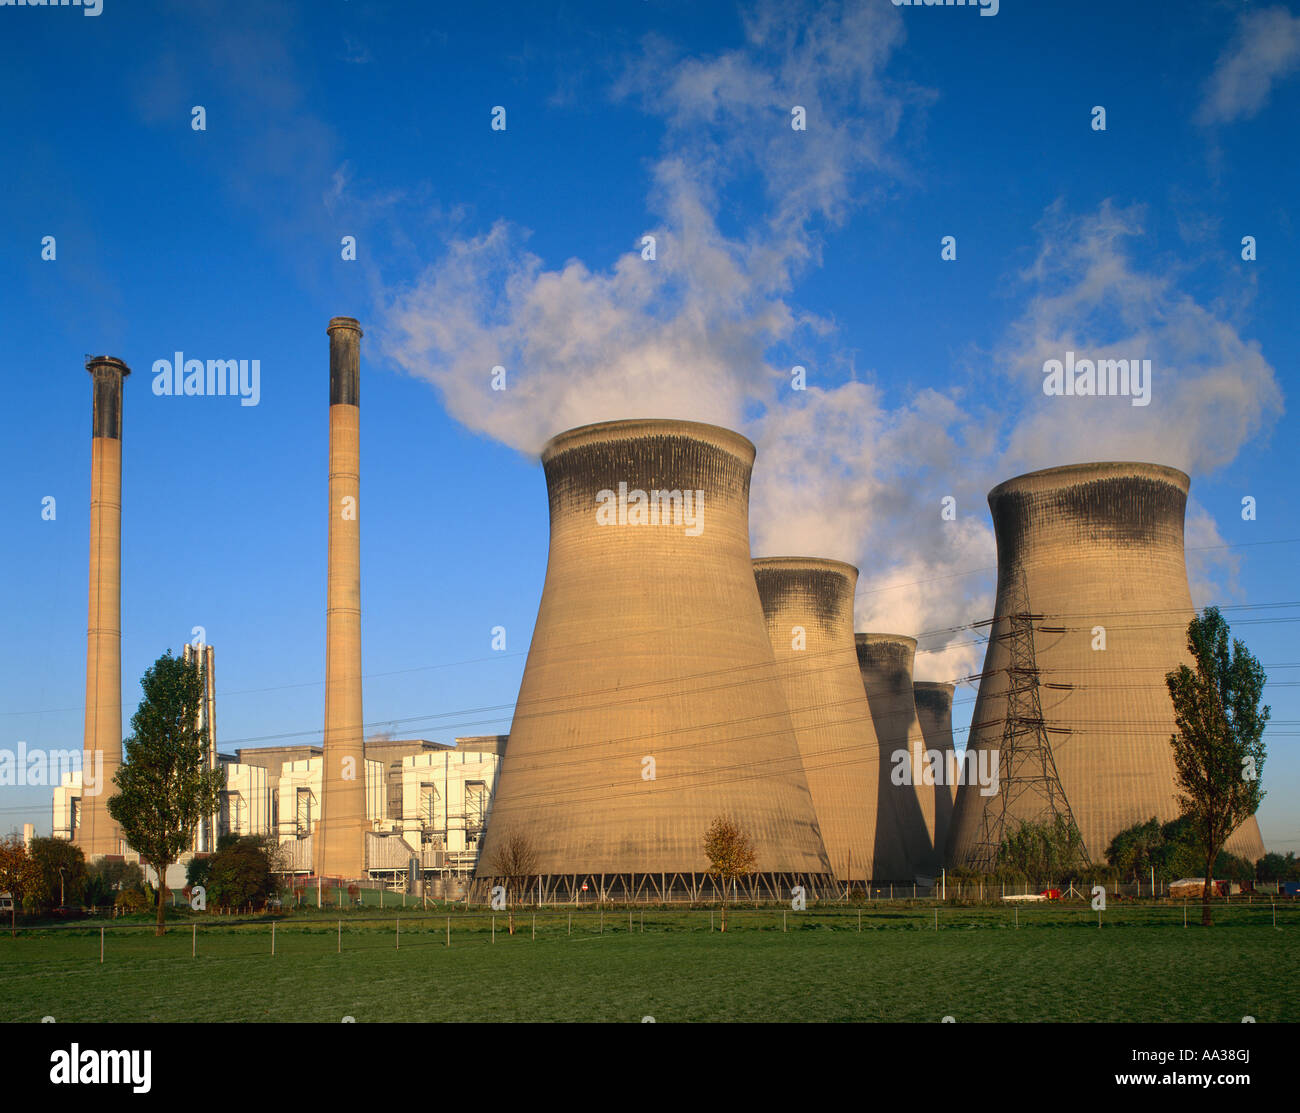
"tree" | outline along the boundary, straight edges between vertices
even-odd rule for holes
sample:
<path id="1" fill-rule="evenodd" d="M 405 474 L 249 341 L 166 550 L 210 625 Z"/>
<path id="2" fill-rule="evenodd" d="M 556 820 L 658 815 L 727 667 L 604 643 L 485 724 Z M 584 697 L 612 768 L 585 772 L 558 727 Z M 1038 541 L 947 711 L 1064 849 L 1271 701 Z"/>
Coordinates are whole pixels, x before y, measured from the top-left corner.
<path id="1" fill-rule="evenodd" d="M 44 909 L 66 905 L 70 902 L 81 902 L 87 877 L 84 853 L 80 847 L 63 839 L 37 837 L 32 839 L 30 851 L 35 881 L 25 896 L 32 903 Z"/>
<path id="2" fill-rule="evenodd" d="M 1266 853 L 1257 864 L 1257 880 L 1265 882 L 1291 882 L 1300 881 L 1300 863 L 1294 852 L 1288 852 L 1285 856 L 1275 853 Z"/>
<path id="3" fill-rule="evenodd" d="M 220 908 L 237 909 L 246 905 L 256 905 L 269 899 L 277 889 L 276 879 L 272 876 L 272 861 L 267 851 L 266 838 L 262 836 L 242 836 L 226 835 L 219 840 L 217 853 L 209 860 L 207 887 L 208 899 Z"/>
<path id="4" fill-rule="evenodd" d="M 1132 880 L 1146 878 L 1159 863 L 1163 867 L 1163 852 L 1165 844 L 1162 834 L 1162 828 L 1158 818 L 1154 817 L 1145 822 L 1134 825 L 1115 835 L 1106 850 L 1106 860 L 1119 871 L 1119 876 Z"/>
<path id="5" fill-rule="evenodd" d="M 206 681 L 202 664 L 173 657 L 169 650 L 146 671 L 142 680 L 143 697 L 131 723 L 133 735 L 125 740 L 126 758 L 113 779 L 118 791 L 108 802 L 109 814 L 120 824 L 127 843 L 153 866 L 158 875 L 156 936 L 165 934 L 166 869 L 190 846 L 200 820 L 216 811 L 224 774 L 207 766 L 207 732 L 198 719 Z"/>
<path id="6" fill-rule="evenodd" d="M 12 897 L 11 920 L 11 932 L 16 922 L 16 910 L 26 896 L 33 891 L 37 883 L 37 872 L 23 839 L 15 834 L 0 840 L 0 892 L 10 893 Z"/>
<path id="7" fill-rule="evenodd" d="M 1258 707 L 1266 677 L 1261 665 L 1240 640 L 1233 639 L 1229 653 L 1229 628 L 1216 607 L 1210 607 L 1189 622 L 1187 647 L 1195 662 L 1195 670 L 1183 664 L 1166 675 L 1178 729 L 1172 737 L 1179 807 L 1195 833 L 1204 864 L 1202 924 L 1210 927 L 1212 880 L 1216 858 L 1230 834 L 1256 812 L 1263 796 L 1261 779 L 1266 752 L 1262 736 L 1271 709 Z"/>
<path id="8" fill-rule="evenodd" d="M 504 835 L 487 866 L 489 876 L 500 879 L 505 883 L 509 933 L 513 936 L 515 929 L 513 912 L 512 893 L 521 896 L 525 892 L 532 878 L 538 875 L 538 856 L 526 834 L 517 830 L 511 830 Z"/>
<path id="9" fill-rule="evenodd" d="M 85 901 L 91 907 L 118 903 L 117 898 L 123 893 L 138 892 L 143 900 L 145 878 L 143 872 L 138 864 L 107 858 L 88 865 Z"/>
<path id="10" fill-rule="evenodd" d="M 748 876 L 752 871 L 757 858 L 751 838 L 730 816 L 721 815 L 714 819 L 704 837 L 704 850 L 709 862 L 708 874 L 720 880 L 722 885 L 721 931 L 726 931 L 727 890 L 739 879 Z"/>
<path id="11" fill-rule="evenodd" d="M 201 885 L 206 889 L 208 885 L 213 855 L 206 854 L 201 856 L 197 855 L 190 860 L 186 868 L 186 885 L 191 889 Z"/>
<path id="12" fill-rule="evenodd" d="M 1060 814 L 1049 820 L 1020 823 L 1005 835 L 998 851 L 995 874 L 1037 882 L 1057 880 L 1073 880 L 1080 876 L 1086 865 L 1081 834 L 1076 826 Z"/>
<path id="13" fill-rule="evenodd" d="M 1129 828 L 1114 836 L 1106 852 L 1107 859 L 1123 878 L 1143 880 L 1153 873 L 1157 880 L 1170 881 L 1196 875 L 1203 867 L 1203 853 L 1195 826 L 1190 817 L 1183 816 L 1162 825 L 1154 818 Z M 1212 871 L 1216 877 L 1249 880 L 1255 877 L 1255 866 L 1220 849 Z"/>

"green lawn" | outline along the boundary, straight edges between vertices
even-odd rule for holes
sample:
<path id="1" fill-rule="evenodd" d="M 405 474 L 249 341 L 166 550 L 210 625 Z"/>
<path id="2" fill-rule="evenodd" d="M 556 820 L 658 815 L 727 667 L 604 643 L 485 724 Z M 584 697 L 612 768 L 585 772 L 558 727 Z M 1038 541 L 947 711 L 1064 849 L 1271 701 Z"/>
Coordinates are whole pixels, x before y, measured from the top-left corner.
<path id="1" fill-rule="evenodd" d="M 787 914 L 783 933 L 781 910 L 733 910 L 727 935 L 709 930 L 709 911 L 663 912 L 634 912 L 631 933 L 626 911 L 595 912 L 576 914 L 548 909 L 538 914 L 534 941 L 531 911 L 518 914 L 516 937 L 506 935 L 504 914 L 497 914 L 495 943 L 488 913 L 452 914 L 452 947 L 447 948 L 444 914 L 403 916 L 399 949 L 394 917 L 377 921 L 375 910 L 343 917 L 341 955 L 336 917 L 293 914 L 277 924 L 273 957 L 270 922 L 234 923 L 198 916 L 197 958 L 191 958 L 191 923 L 182 920 L 161 940 L 144 927 L 108 926 L 102 966 L 98 925 L 0 935 L 0 1019 L 8 1021 L 236 1021 L 540 1021 L 841 1021 L 1122 1021 L 1293 1021 L 1300 1018 L 1300 908 L 1279 907 L 1276 929 L 1268 905 L 1217 907 L 1215 928 L 1182 927 L 1182 906 L 1111 905 L 1100 928 L 1088 907 L 943 907 L 935 931 L 933 907 L 899 904 L 863 909 L 836 909 Z"/>

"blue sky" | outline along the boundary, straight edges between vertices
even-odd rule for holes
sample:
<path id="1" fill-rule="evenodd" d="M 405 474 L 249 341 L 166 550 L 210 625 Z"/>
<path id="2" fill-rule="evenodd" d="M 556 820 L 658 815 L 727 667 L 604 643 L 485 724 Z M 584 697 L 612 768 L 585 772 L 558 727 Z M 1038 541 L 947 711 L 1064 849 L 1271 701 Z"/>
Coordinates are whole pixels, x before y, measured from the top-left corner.
<path id="1" fill-rule="evenodd" d="M 1274 719 L 1261 824 L 1270 849 L 1300 850 L 1296 617 L 1297 566 L 1294 306 L 1300 299 L 1296 119 L 1300 119 L 1300 10 L 1293 4 L 1000 4 L 999 12 L 867 4 L 763 7 L 671 2 L 497 6 L 481 13 L 385 3 L 163 5 L 104 0 L 103 10 L 0 7 L 0 127 L 8 156 L 0 215 L 0 279 L 8 335 L 0 566 L 13 589 L 0 642 L 0 746 L 79 746 L 82 731 L 89 475 L 87 352 L 125 358 L 123 717 L 136 707 L 142 670 L 201 624 L 217 650 L 219 743 L 224 751 L 259 740 L 319 741 L 323 706 L 327 319 L 345 313 L 363 321 L 363 633 L 366 719 L 377 730 L 436 739 L 507 730 L 545 571 L 546 489 L 534 454 L 548 436 L 582 422 L 622 416 L 681 416 L 739 427 L 759 445 L 753 506 L 755 555 L 792 552 L 849 559 L 861 567 L 858 627 L 916 634 L 959 627 L 991 612 L 994 549 L 983 495 L 997 482 L 1029 469 L 1088 459 L 1150 459 L 1191 472 L 1188 540 L 1195 600 L 1258 608 L 1225 612 L 1268 670 Z M 1043 397 L 1041 362 L 1064 349 L 1142 353 L 1155 361 L 1151 404 Z M 153 395 L 150 367 L 174 354 L 261 361 L 261 401 Z M 917 678 L 949 679 L 978 671 L 983 649 L 961 630 L 923 638 Z M 48 790 L 2 788 L 0 826 L 49 825 Z M 808 391 L 789 390 L 792 365 L 808 367 Z M 499 362 L 512 388 L 494 395 L 487 381 Z M 958 522 L 939 520 L 942 496 L 957 499 Z M 940 260 L 944 235 L 957 237 L 957 261 Z M 357 260 L 341 259 L 342 236 L 357 236 Z M 973 692 L 962 690 L 956 720 L 968 723 Z M 807 131 L 790 128 L 792 105 L 807 109 Z M 1257 520 L 1241 520 L 1242 496 L 1258 500 Z M 656 260 L 642 260 L 642 236 L 656 236 Z M 506 652 L 490 648 L 496 625 L 507 628 Z M 44 496 L 57 498 L 57 519 L 41 520 Z M 1256 237 L 1257 259 L 1241 259 L 1244 235 Z"/>

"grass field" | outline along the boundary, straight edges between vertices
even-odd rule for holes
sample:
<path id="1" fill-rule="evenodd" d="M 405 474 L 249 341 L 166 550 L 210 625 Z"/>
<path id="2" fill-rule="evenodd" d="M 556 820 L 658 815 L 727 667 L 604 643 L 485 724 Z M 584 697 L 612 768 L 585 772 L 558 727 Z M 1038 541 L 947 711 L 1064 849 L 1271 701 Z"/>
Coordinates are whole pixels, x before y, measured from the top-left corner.
<path id="1" fill-rule="evenodd" d="M 1275 929 L 1269 904 L 1216 906 L 1216 927 L 1200 929 L 1195 906 L 1184 929 L 1181 904 L 1124 904 L 1098 916 L 1086 907 L 941 906 L 936 931 L 933 906 L 898 904 L 858 910 L 849 908 L 790 913 L 769 909 L 730 911 L 728 933 L 711 932 L 708 910 L 632 912 L 590 912 L 541 911 L 534 940 L 531 910 L 516 914 L 517 935 L 505 933 L 505 916 L 480 912 L 451 914 L 452 946 L 446 946 L 447 914 L 411 912 L 400 920 L 370 911 L 343 916 L 341 932 L 329 913 L 295 914 L 276 922 L 274 956 L 270 920 L 232 922 L 205 916 L 175 923 L 161 940 L 146 926 L 108 925 L 101 965 L 99 927 L 86 924 L 0 936 L 0 1019 L 8 1021 L 261 1021 L 585 1021 L 616 1022 L 783 1021 L 1078 1021 L 1289 1021 L 1300 1019 L 1300 908 L 1280 905 Z"/>

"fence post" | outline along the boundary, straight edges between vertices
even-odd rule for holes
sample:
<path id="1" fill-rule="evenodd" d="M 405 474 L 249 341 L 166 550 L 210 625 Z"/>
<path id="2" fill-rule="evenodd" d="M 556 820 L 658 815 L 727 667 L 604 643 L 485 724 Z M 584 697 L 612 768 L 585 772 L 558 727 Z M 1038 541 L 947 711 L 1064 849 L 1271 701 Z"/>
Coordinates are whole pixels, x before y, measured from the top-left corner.
<path id="1" fill-rule="evenodd" d="M 451 944 L 450 931 L 450 915 L 447 918 L 446 926 L 447 940 L 446 944 L 449 948 Z"/>

